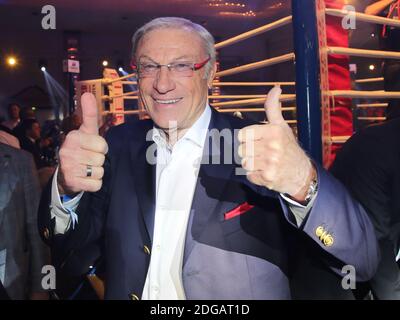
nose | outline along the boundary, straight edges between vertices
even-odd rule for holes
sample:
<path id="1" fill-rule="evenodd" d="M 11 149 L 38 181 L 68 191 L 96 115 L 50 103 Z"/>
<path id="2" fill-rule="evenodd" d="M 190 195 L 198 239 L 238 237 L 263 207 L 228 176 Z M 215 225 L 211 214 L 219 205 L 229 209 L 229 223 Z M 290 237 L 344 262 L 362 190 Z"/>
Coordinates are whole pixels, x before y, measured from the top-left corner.
<path id="1" fill-rule="evenodd" d="M 158 93 L 163 94 L 164 94 L 175 89 L 175 82 L 171 79 L 170 72 L 166 66 L 161 66 L 153 84 L 154 89 L 157 90 Z"/>

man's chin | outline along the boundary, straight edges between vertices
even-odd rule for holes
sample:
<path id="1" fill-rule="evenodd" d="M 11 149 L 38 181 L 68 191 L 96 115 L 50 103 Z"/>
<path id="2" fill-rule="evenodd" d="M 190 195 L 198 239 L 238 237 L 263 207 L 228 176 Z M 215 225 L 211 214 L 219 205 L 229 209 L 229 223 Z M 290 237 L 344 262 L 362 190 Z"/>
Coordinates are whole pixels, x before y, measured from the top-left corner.
<path id="1" fill-rule="evenodd" d="M 178 121 L 176 116 L 172 115 L 167 115 L 169 116 L 163 115 L 165 116 L 160 116 L 160 114 L 154 114 L 153 116 L 150 114 L 151 117 L 156 126 L 164 130 L 165 129 L 166 130 L 170 128 L 172 129 L 177 127 L 177 125 Z"/>
<path id="2" fill-rule="evenodd" d="M 157 128 L 161 129 L 161 130 L 169 132 L 170 131 L 176 131 L 178 127 L 178 125 L 177 120 L 173 119 L 168 119 L 170 120 L 159 121 L 155 121 L 153 120 Z"/>

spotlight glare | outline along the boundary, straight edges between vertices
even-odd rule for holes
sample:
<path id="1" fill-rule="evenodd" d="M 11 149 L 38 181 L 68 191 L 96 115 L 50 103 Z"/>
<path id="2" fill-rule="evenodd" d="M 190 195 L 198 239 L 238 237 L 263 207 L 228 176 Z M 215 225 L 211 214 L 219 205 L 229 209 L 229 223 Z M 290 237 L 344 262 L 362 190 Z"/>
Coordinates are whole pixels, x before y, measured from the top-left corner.
<path id="1" fill-rule="evenodd" d="M 375 65 L 371 64 L 370 66 L 369 64 L 369 70 L 373 71 L 375 69 Z"/>
<path id="2" fill-rule="evenodd" d="M 108 61 L 107 60 L 103 60 L 102 64 L 104 67 L 108 66 Z"/>
<path id="3" fill-rule="evenodd" d="M 15 57 L 11 56 L 7 58 L 7 64 L 12 67 L 14 67 L 17 63 L 17 59 Z"/>
<path id="4" fill-rule="evenodd" d="M 123 70 L 122 66 L 121 68 L 120 66 L 118 69 L 119 72 L 122 72 Z"/>
<path id="5" fill-rule="evenodd" d="M 46 71 L 46 67 L 43 66 L 40 68 L 42 72 L 45 72 Z"/>

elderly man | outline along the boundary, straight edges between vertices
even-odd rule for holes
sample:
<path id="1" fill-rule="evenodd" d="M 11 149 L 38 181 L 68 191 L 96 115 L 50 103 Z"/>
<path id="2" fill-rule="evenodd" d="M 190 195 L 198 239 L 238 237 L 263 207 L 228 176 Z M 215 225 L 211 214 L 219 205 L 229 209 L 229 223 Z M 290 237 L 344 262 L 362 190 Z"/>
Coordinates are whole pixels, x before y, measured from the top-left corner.
<path id="1" fill-rule="evenodd" d="M 373 227 L 361 206 L 350 197 L 342 185 L 307 157 L 282 117 L 279 104 L 280 88 L 274 88 L 267 99 L 266 112 L 270 124 L 256 124 L 219 113 L 208 105 L 207 97 L 216 69 L 213 37 L 203 27 L 181 18 L 158 18 L 141 27 L 133 37 L 133 64 L 138 69 L 140 98 L 151 118 L 111 128 L 105 140 L 98 136 L 96 103 L 93 96 L 86 94 L 82 97 L 83 123 L 80 129 L 70 133 L 60 151 L 60 166 L 42 203 L 41 232 L 49 243 L 53 243 L 53 252 L 67 256 L 95 243 L 104 248 L 107 299 L 290 299 L 289 277 L 291 236 L 296 233 L 306 233 L 324 263 L 338 273 L 346 263 L 355 267 L 357 280 L 369 279 L 375 272 L 378 253 Z M 233 162 L 236 152 L 241 156 L 241 163 Z"/>

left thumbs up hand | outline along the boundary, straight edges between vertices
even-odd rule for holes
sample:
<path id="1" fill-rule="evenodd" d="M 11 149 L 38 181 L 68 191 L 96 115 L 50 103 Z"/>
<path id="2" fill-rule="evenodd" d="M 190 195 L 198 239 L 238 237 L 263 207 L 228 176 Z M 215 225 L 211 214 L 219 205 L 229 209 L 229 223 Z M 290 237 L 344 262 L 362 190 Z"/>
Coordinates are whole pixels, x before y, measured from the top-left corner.
<path id="1" fill-rule="evenodd" d="M 252 183 L 269 188 L 278 192 L 287 194 L 299 202 L 303 201 L 307 193 L 310 184 L 316 173 L 311 161 L 298 144 L 294 135 L 291 129 L 283 118 L 279 99 L 282 90 L 278 87 L 274 87 L 270 91 L 264 106 L 269 123 L 249 126 L 239 130 L 239 156 L 242 157 L 242 166 L 247 172 L 247 179 Z"/>

